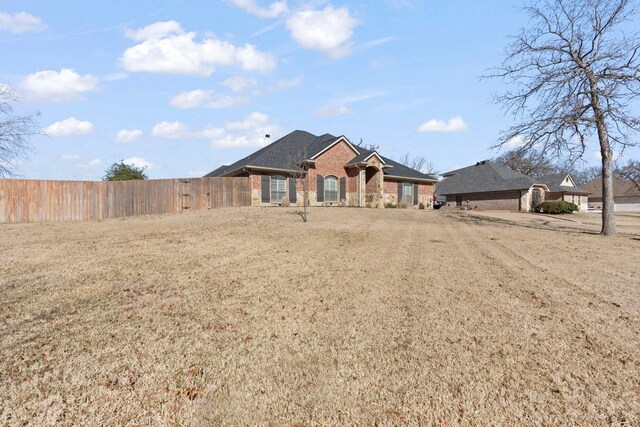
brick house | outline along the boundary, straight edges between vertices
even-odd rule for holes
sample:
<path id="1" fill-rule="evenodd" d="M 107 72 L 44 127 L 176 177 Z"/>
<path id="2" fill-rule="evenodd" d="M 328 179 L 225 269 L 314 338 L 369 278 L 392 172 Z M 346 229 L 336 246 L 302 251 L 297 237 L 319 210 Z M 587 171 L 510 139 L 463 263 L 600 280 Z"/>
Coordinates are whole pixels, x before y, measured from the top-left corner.
<path id="1" fill-rule="evenodd" d="M 586 211 L 588 191 L 578 188 L 569 174 L 557 174 L 539 178 L 534 178 L 516 171 L 508 167 L 489 161 L 481 161 L 474 165 L 442 174 L 444 178 L 437 186 L 436 194 L 446 196 L 448 207 L 461 207 L 497 210 L 513 210 L 529 212 L 542 201 L 563 200 L 575 203 L 582 210 Z"/>
<path id="2" fill-rule="evenodd" d="M 316 136 L 305 131 L 296 130 L 231 165 L 224 165 L 209 173 L 206 177 L 223 177 L 243 176 L 251 178 L 252 192 L 252 202 L 253 206 L 282 204 L 284 200 L 296 205 L 303 205 L 303 179 L 308 179 L 309 206 L 342 204 L 360 207 L 383 207 L 385 202 L 405 201 L 409 206 L 424 203 L 426 207 L 431 205 L 436 178 L 405 166 L 381 155 L 377 152 L 352 144 L 346 137 L 327 134 Z"/>

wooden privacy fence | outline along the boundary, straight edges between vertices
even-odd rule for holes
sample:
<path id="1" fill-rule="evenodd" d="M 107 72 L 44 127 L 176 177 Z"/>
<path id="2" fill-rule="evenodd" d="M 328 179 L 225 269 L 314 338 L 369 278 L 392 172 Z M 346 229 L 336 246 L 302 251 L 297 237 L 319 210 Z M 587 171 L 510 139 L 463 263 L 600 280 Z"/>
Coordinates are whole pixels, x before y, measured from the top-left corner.
<path id="1" fill-rule="evenodd" d="M 114 218 L 142 215 L 173 213 L 228 207 L 251 206 L 251 190 L 249 177 L 220 178 L 174 179 L 125 181 L 111 182 L 75 181 L 31 180 L 12 179 L 0 180 L 0 223 L 36 222 L 47 221 L 71 221 Z"/>

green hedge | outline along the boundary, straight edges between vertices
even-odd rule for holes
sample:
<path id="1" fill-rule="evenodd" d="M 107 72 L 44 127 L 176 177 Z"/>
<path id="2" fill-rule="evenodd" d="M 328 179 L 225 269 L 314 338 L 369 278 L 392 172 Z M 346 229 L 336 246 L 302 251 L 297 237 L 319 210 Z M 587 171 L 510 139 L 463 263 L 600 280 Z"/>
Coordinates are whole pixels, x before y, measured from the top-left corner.
<path id="1" fill-rule="evenodd" d="M 549 214 L 565 214 L 574 212 L 578 210 L 578 206 L 576 204 L 564 201 L 548 201 L 540 204 L 534 209 L 538 212 Z"/>

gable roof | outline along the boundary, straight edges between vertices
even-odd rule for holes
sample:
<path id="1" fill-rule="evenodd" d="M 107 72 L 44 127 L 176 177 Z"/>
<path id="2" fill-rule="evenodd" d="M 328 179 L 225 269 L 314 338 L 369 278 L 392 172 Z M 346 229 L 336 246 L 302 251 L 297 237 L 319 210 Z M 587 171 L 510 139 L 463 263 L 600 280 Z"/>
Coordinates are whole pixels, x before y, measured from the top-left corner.
<path id="1" fill-rule="evenodd" d="M 244 168 L 250 166 L 257 168 L 279 169 L 286 170 L 295 170 L 299 157 L 305 154 L 308 159 L 310 156 L 310 148 L 313 144 L 315 149 L 320 149 L 322 144 L 337 138 L 328 134 L 318 137 L 306 131 L 297 130 L 290 133 L 253 153 L 246 157 L 241 159 L 221 170 L 219 168 L 205 175 L 205 177 L 211 177 L 222 176 L 240 171 Z"/>
<path id="2" fill-rule="evenodd" d="M 640 197 L 640 189 L 637 188 L 634 183 L 623 179 L 617 176 L 613 176 L 613 188 L 614 198 L 627 197 Z M 598 198 L 602 198 L 602 178 L 601 176 L 593 180 L 584 184 L 580 188 L 590 193 L 591 197 Z"/>
<path id="3" fill-rule="evenodd" d="M 554 174 L 550 174 L 543 176 L 538 180 L 545 184 L 546 184 L 550 192 L 558 193 L 581 194 L 587 195 L 590 192 L 573 185 L 573 179 L 568 173 L 558 173 Z M 572 184 L 572 185 L 562 185 L 565 181 L 568 176 Z"/>
<path id="4" fill-rule="evenodd" d="M 439 183 L 435 193 L 440 194 L 461 194 L 521 190 L 529 189 L 533 185 L 543 185 L 545 184 L 510 168 L 490 161 L 483 161 L 471 166 L 444 173 L 445 179 Z"/>
<path id="5" fill-rule="evenodd" d="M 320 136 L 316 136 L 306 131 L 296 130 L 228 166 L 221 166 L 204 176 L 207 177 L 232 176 L 242 172 L 244 168 L 265 169 L 273 169 L 287 171 L 295 171 L 302 155 L 310 161 L 343 140 L 354 152 L 355 157 L 346 164 L 351 164 L 363 161 L 376 154 L 384 164 L 392 166 L 392 170 L 384 169 L 384 175 L 394 177 L 437 181 L 436 177 L 419 172 L 380 155 L 376 151 L 368 150 L 356 145 L 352 145 L 345 136 L 335 136 L 328 133 Z"/>

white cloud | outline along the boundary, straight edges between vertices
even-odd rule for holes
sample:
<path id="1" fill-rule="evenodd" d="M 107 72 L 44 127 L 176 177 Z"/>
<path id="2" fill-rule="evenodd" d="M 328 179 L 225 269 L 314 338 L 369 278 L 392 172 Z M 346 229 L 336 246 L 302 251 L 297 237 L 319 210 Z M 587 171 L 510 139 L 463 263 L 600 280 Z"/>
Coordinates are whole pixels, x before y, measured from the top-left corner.
<path id="1" fill-rule="evenodd" d="M 260 96 L 284 91 L 293 88 L 300 86 L 303 80 L 302 76 L 298 76 L 289 80 L 285 79 L 278 80 L 275 84 L 268 86 L 265 88 L 252 91 L 252 96 Z"/>
<path id="2" fill-rule="evenodd" d="M 241 120 L 227 122 L 223 128 L 209 125 L 197 130 L 193 130 L 186 124 L 178 121 L 170 122 L 165 121 L 157 123 L 151 131 L 151 135 L 156 138 L 193 140 L 202 139 L 211 141 L 211 147 L 215 149 L 221 148 L 244 147 L 261 147 L 268 144 L 272 141 L 274 136 L 278 135 L 282 132 L 280 126 L 269 124 L 269 116 L 263 113 L 257 112 L 253 112 Z M 271 138 L 265 136 L 270 134 Z"/>
<path id="3" fill-rule="evenodd" d="M 99 87 L 99 80 L 90 74 L 80 75 L 72 69 L 64 68 L 59 71 L 50 70 L 40 71 L 29 75 L 22 81 L 20 86 L 25 93 L 28 100 L 34 102 L 62 103 L 80 98 L 83 93 L 88 92 L 97 91 Z"/>
<path id="4" fill-rule="evenodd" d="M 123 160 L 123 164 L 131 165 L 135 166 L 139 168 L 143 168 L 147 170 L 159 169 L 159 166 L 143 158 L 137 157 L 132 157 Z"/>
<path id="5" fill-rule="evenodd" d="M 512 148 L 516 148 L 524 146 L 526 141 L 524 137 L 519 135 L 509 139 L 506 143 L 507 147 Z"/>
<path id="6" fill-rule="evenodd" d="M 235 92 L 239 92 L 243 91 L 248 88 L 257 86 L 257 79 L 253 78 L 241 76 L 235 76 L 227 79 L 222 82 L 223 85 L 229 88 Z"/>
<path id="7" fill-rule="evenodd" d="M 337 58 L 345 56 L 350 52 L 353 30 L 358 23 L 347 8 L 335 8 L 330 5 L 321 10 L 306 9 L 295 13 L 287 20 L 287 26 L 294 40 L 304 48 L 321 51 L 331 58 Z"/>
<path id="8" fill-rule="evenodd" d="M 128 130 L 123 129 L 118 132 L 116 136 L 116 143 L 128 143 L 132 142 L 137 139 L 143 135 L 143 131 L 138 129 Z"/>
<path id="9" fill-rule="evenodd" d="M 121 65 L 127 70 L 133 72 L 147 72 L 175 74 L 209 76 L 214 72 L 217 66 L 223 65 L 239 67 L 243 70 L 265 72 L 272 70 L 276 65 L 276 58 L 272 55 L 258 50 L 255 46 L 248 44 L 239 47 L 225 41 L 221 41 L 211 37 L 205 38 L 199 42 L 195 41 L 196 32 L 185 32 L 177 21 L 168 21 L 155 23 L 137 30 L 127 30 L 126 35 L 141 43 L 126 49 L 120 59 Z"/>
<path id="10" fill-rule="evenodd" d="M 184 34 L 184 30 L 179 22 L 172 20 L 170 21 L 157 22 L 136 30 L 128 29 L 125 31 L 125 35 L 129 38 L 135 41 L 142 41 L 152 39 L 157 39 L 176 34 Z"/>
<path id="11" fill-rule="evenodd" d="M 153 137 L 165 139 L 211 139 L 219 137 L 225 134 L 224 129 L 214 127 L 210 125 L 200 130 L 194 131 L 190 129 L 187 125 L 178 121 L 171 122 L 163 121 L 156 124 L 151 131 L 151 136 Z"/>
<path id="12" fill-rule="evenodd" d="M 459 132 L 464 131 L 468 129 L 468 125 L 464 122 L 463 118 L 459 116 L 455 116 L 447 122 L 441 120 L 433 119 L 429 120 L 418 127 L 418 132 Z"/>
<path id="13" fill-rule="evenodd" d="M 225 125 L 227 129 L 238 130 L 244 130 L 256 128 L 268 122 L 269 116 L 263 113 L 258 112 L 254 112 L 245 117 L 243 121 L 229 122 Z"/>
<path id="14" fill-rule="evenodd" d="M 13 34 L 18 34 L 28 32 L 36 32 L 41 31 L 47 28 L 47 25 L 42 22 L 41 18 L 32 15 L 26 12 L 20 12 L 13 14 L 14 15 L 4 12 L 0 12 L 0 30 L 10 31 Z"/>
<path id="15" fill-rule="evenodd" d="M 197 90 L 181 93 L 177 95 L 170 101 L 170 105 L 182 109 L 188 109 L 201 107 L 215 109 L 219 109 L 235 107 L 245 105 L 249 103 L 249 99 L 245 97 L 234 96 L 219 94 L 215 94 L 210 90 L 205 90 L 197 89 Z"/>
<path id="16" fill-rule="evenodd" d="M 238 148 L 261 147 L 267 145 L 273 141 L 275 136 L 282 132 L 279 126 L 269 124 L 269 116 L 263 113 L 258 112 L 254 112 L 245 117 L 242 121 L 228 122 L 225 126 L 228 132 L 223 136 L 212 140 L 211 147 L 215 149 L 228 148 Z M 265 136 L 270 134 L 270 139 Z"/>
<path id="17" fill-rule="evenodd" d="M 303 80 L 301 76 L 298 76 L 287 81 L 286 79 L 278 80 L 274 86 L 274 90 L 281 91 L 300 86 Z"/>
<path id="18" fill-rule="evenodd" d="M 333 105 L 329 104 L 314 110 L 314 114 L 327 117 L 332 116 L 336 116 L 348 114 L 352 112 L 351 108 L 341 105 Z"/>
<path id="19" fill-rule="evenodd" d="M 82 157 L 80 155 L 76 154 L 70 155 L 72 154 L 65 154 L 60 156 L 60 160 L 63 161 L 73 161 L 80 160 Z"/>
<path id="20" fill-rule="evenodd" d="M 78 167 L 83 168 L 91 168 L 99 166 L 101 164 L 101 160 L 96 158 L 97 159 L 92 159 L 85 162 L 79 163 L 77 165 Z"/>
<path id="21" fill-rule="evenodd" d="M 372 89 L 366 89 L 357 92 L 345 95 L 338 99 L 333 100 L 326 104 L 314 110 L 314 114 L 321 116 L 337 116 L 351 113 L 353 110 L 346 105 L 365 101 L 374 98 L 386 95 L 388 92 Z"/>
<path id="22" fill-rule="evenodd" d="M 46 135 L 53 136 L 66 136 L 85 135 L 90 134 L 93 130 L 93 124 L 88 121 L 81 121 L 71 116 L 70 118 L 56 122 L 43 129 L 43 131 Z"/>
<path id="23" fill-rule="evenodd" d="M 277 1 L 272 3 L 267 7 L 261 7 L 257 5 L 255 0 L 230 0 L 233 4 L 254 15 L 263 18 L 275 18 L 288 11 L 288 7 L 286 1 Z"/>
<path id="24" fill-rule="evenodd" d="M 163 121 L 156 124 L 153 128 L 151 132 L 152 137 L 168 139 L 179 139 L 188 138 L 189 130 L 187 125 L 181 122 L 176 121 L 172 122 Z"/>
<path id="25" fill-rule="evenodd" d="M 363 44 L 360 47 L 363 49 L 367 49 L 375 47 L 394 41 L 399 40 L 399 37 L 395 36 L 388 36 L 390 37 L 379 38 Z"/>

